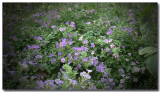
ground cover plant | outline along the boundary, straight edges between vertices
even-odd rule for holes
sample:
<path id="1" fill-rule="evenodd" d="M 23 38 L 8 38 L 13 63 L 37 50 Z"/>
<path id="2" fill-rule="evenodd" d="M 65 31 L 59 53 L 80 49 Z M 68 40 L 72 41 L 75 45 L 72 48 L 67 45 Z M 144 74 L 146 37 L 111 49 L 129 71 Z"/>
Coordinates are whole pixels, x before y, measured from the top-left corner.
<path id="1" fill-rule="evenodd" d="M 157 4 L 155 3 L 115 3 L 3 3 L 3 89 L 8 90 L 18 89 L 35 90 L 119 90 L 148 89 L 157 90 L 158 76 L 157 72 L 158 66 L 158 61 L 157 57 L 158 49 L 158 45 L 157 41 L 158 37 Z"/>

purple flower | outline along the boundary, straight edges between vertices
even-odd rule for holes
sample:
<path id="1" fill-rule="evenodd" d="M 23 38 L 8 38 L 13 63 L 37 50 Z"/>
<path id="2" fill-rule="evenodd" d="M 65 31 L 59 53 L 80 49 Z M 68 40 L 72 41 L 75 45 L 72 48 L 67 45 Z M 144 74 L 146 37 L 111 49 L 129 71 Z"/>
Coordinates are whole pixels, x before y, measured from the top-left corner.
<path id="1" fill-rule="evenodd" d="M 108 39 L 104 39 L 105 43 L 109 43 L 109 40 Z"/>
<path id="2" fill-rule="evenodd" d="M 94 60 L 93 62 L 92 60 L 92 65 L 95 66 L 98 64 L 98 60 Z"/>
<path id="3" fill-rule="evenodd" d="M 27 45 L 27 47 L 29 47 L 31 49 L 37 49 L 41 47 L 37 45 L 31 45 L 33 46 Z"/>
<path id="4" fill-rule="evenodd" d="M 51 53 L 50 52 L 49 57 L 53 57 L 53 54 Z"/>
<path id="5" fill-rule="evenodd" d="M 94 22 L 95 25 L 96 20 L 92 21 Z"/>
<path id="6" fill-rule="evenodd" d="M 126 47 L 124 45 L 120 45 L 122 46 L 120 47 L 124 49 Z"/>
<path id="7" fill-rule="evenodd" d="M 79 70 L 81 68 L 81 64 L 78 64 L 77 68 L 78 66 Z"/>
<path id="8" fill-rule="evenodd" d="M 104 20 L 103 19 L 103 17 L 100 17 L 100 21 Z"/>
<path id="9" fill-rule="evenodd" d="M 115 58 L 119 58 L 119 54 L 117 52 L 114 56 Z"/>
<path id="10" fill-rule="evenodd" d="M 132 32 L 133 30 L 133 28 L 129 28 L 129 32 Z"/>
<path id="11" fill-rule="evenodd" d="M 85 74 L 85 76 L 88 80 L 89 79 L 92 77 L 88 74 Z"/>
<path id="12" fill-rule="evenodd" d="M 57 60 L 53 58 L 51 61 L 51 64 L 54 64 L 56 61 Z"/>
<path id="13" fill-rule="evenodd" d="M 105 67 L 106 69 L 106 65 L 102 64 L 105 62 L 102 62 L 97 66 L 96 67 L 97 70 L 95 71 L 102 72 L 103 74 Z"/>
<path id="14" fill-rule="evenodd" d="M 122 37 L 121 39 L 122 43 L 124 40 Z"/>
<path id="15" fill-rule="evenodd" d="M 75 22 L 71 22 L 70 25 L 72 28 L 76 29 L 76 27 Z"/>
<path id="16" fill-rule="evenodd" d="M 78 56 L 79 54 L 79 52 L 77 52 L 76 51 L 75 56 Z"/>
<path id="17" fill-rule="evenodd" d="M 63 31 L 67 29 L 66 28 L 59 28 L 59 31 Z"/>
<path id="18" fill-rule="evenodd" d="M 139 72 L 140 70 L 141 69 L 136 67 L 134 70 L 135 72 Z"/>
<path id="19" fill-rule="evenodd" d="M 110 30 L 105 34 L 109 35 L 112 34 L 113 31 L 112 28 L 107 29 Z"/>
<path id="20" fill-rule="evenodd" d="M 108 52 L 109 52 L 109 48 L 104 49 Z"/>
<path id="21" fill-rule="evenodd" d="M 84 40 L 83 43 L 83 44 L 87 44 L 88 42 L 88 40 Z"/>
<path id="22" fill-rule="evenodd" d="M 73 9 L 69 8 L 67 9 L 70 11 Z"/>
<path id="23" fill-rule="evenodd" d="M 79 13 L 78 16 L 79 17 L 80 17 Z"/>
<path id="24" fill-rule="evenodd" d="M 138 79 L 139 78 L 134 78 L 133 81 L 137 83 Z"/>
<path id="25" fill-rule="evenodd" d="M 101 82 L 104 82 L 105 80 L 105 78 L 101 78 Z"/>
<path id="26" fill-rule="evenodd" d="M 38 63 L 34 63 L 30 61 L 28 63 L 34 66 L 38 65 L 36 64 Z"/>
<path id="27" fill-rule="evenodd" d="M 68 37 L 72 37 L 72 34 L 70 33 L 69 32 Z"/>
<path id="28" fill-rule="evenodd" d="M 84 51 L 88 52 L 88 48 L 83 46 L 81 46 L 80 50 L 83 51 Z"/>
<path id="29" fill-rule="evenodd" d="M 78 58 L 80 57 L 76 56 L 75 55 L 74 60 L 78 60 Z"/>
<path id="30" fill-rule="evenodd" d="M 87 73 L 83 71 L 83 72 L 80 73 L 80 76 L 83 76 Z"/>
<path id="31" fill-rule="evenodd" d="M 88 25 L 92 23 L 90 22 L 85 23 L 88 24 Z"/>
<path id="32" fill-rule="evenodd" d="M 69 25 L 69 22 L 68 21 L 64 24 Z"/>
<path id="33" fill-rule="evenodd" d="M 51 27 L 52 29 L 56 27 L 56 25 L 52 25 Z"/>
<path id="34" fill-rule="evenodd" d="M 74 33 L 75 36 L 77 36 L 77 33 Z"/>
<path id="35" fill-rule="evenodd" d="M 95 44 L 93 43 L 91 43 L 91 47 L 94 48 L 95 46 Z"/>
<path id="36" fill-rule="evenodd" d="M 112 81 L 114 80 L 109 78 L 109 82 L 114 82 Z"/>
<path id="37" fill-rule="evenodd" d="M 40 36 L 38 36 L 37 38 L 38 40 L 42 40 L 44 39 Z"/>
<path id="38" fill-rule="evenodd" d="M 61 46 L 59 47 L 64 47 L 68 44 L 67 43 L 66 41 L 62 41 L 59 45 Z"/>
<path id="39" fill-rule="evenodd" d="M 109 75 L 108 74 L 108 73 L 104 72 L 104 77 L 107 77 L 107 79 Z"/>
<path id="40" fill-rule="evenodd" d="M 121 84 L 124 83 L 124 79 L 120 79 L 120 82 Z"/>
<path id="41" fill-rule="evenodd" d="M 92 85 L 91 87 L 90 85 L 88 89 L 96 90 L 96 86 Z"/>
<path id="42" fill-rule="evenodd" d="M 64 63 L 65 62 L 65 58 L 61 58 L 61 62 Z"/>
<path id="43" fill-rule="evenodd" d="M 143 49 L 143 47 L 139 47 L 138 51 L 141 51 L 139 50 Z"/>
<path id="44" fill-rule="evenodd" d="M 75 85 L 79 83 L 75 80 L 72 80 L 72 85 Z"/>
<path id="45" fill-rule="evenodd" d="M 35 56 L 35 58 L 42 58 L 44 56 L 42 55 L 39 55 Z"/>
<path id="46" fill-rule="evenodd" d="M 107 42 L 112 42 L 114 40 L 112 39 L 111 39 Z"/>
<path id="47" fill-rule="evenodd" d="M 56 79 L 55 82 L 59 85 L 63 84 L 65 82 L 60 80 L 61 79 Z"/>
<path id="48" fill-rule="evenodd" d="M 62 53 L 60 52 L 58 52 L 58 56 L 62 55 Z"/>
<path id="49" fill-rule="evenodd" d="M 84 62 L 88 61 L 88 58 L 84 58 L 83 57 L 82 62 Z"/>
<path id="50" fill-rule="evenodd" d="M 65 73 L 63 77 L 66 79 L 68 79 L 67 73 L 66 75 Z"/>
<path id="51" fill-rule="evenodd" d="M 109 46 L 112 48 L 116 47 L 115 46 L 113 43 Z"/>

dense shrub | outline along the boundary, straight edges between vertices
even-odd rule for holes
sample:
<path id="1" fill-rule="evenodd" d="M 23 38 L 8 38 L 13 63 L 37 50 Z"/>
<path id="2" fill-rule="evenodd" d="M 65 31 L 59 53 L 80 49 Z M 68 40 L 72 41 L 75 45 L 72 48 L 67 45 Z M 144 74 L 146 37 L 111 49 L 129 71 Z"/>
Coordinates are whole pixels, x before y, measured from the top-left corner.
<path id="1" fill-rule="evenodd" d="M 157 35 L 157 4 L 136 4 L 100 3 L 61 3 L 29 4 L 8 4 L 4 3 L 3 6 L 3 89 L 27 89 L 56 90 L 60 89 L 75 90 L 80 90 L 84 89 L 93 90 L 103 89 L 101 90 L 112 89 L 157 89 L 157 72 L 155 72 L 155 64 L 149 64 L 154 59 L 157 63 L 156 56 L 151 55 L 157 55 Z M 147 59 L 144 55 L 145 53 L 152 58 Z M 146 47 L 151 47 L 144 50 L 141 49 Z M 145 22 L 145 18 L 150 18 Z"/>

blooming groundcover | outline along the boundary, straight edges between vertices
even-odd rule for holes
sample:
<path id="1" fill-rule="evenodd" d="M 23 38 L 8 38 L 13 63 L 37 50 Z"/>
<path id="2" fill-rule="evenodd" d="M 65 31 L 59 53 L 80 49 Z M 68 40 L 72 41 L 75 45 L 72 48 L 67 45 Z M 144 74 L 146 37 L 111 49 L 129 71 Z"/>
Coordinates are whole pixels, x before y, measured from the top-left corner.
<path id="1" fill-rule="evenodd" d="M 158 77 L 157 71 L 158 63 L 157 55 L 158 51 L 157 46 L 158 46 L 157 39 L 158 28 L 157 23 L 157 3 L 91 3 L 3 3 L 3 89 L 8 90 L 18 89 L 33 90 L 117 90 L 148 89 L 157 89 Z"/>

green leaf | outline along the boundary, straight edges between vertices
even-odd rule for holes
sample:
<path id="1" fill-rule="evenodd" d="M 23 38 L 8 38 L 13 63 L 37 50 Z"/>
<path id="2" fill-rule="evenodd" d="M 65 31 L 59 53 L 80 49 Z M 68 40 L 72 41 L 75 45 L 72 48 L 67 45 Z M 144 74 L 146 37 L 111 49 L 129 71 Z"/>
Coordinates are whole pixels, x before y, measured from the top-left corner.
<path id="1" fill-rule="evenodd" d="M 158 60 L 156 59 L 158 59 L 157 55 L 159 54 L 155 54 L 153 55 L 148 57 L 146 61 L 146 64 L 147 68 L 151 74 L 155 77 L 157 77 L 157 70 Z"/>
<path id="2" fill-rule="evenodd" d="M 157 48 L 153 47 L 146 47 L 142 49 L 139 51 L 140 56 L 141 55 L 148 54 L 146 56 L 152 55 L 153 54 L 157 52 Z"/>

